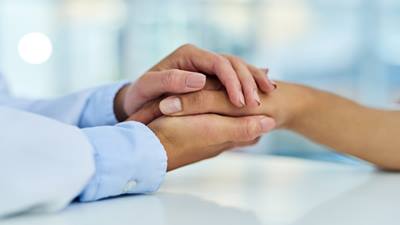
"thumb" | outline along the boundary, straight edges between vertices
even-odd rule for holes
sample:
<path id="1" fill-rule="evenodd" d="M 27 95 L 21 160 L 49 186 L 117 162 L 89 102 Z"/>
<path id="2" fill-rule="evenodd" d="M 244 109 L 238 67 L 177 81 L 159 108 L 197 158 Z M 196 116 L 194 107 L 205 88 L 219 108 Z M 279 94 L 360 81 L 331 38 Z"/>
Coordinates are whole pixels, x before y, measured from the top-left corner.
<path id="1" fill-rule="evenodd" d="M 230 142 L 239 143 L 251 142 L 259 137 L 264 133 L 271 131 L 275 126 L 275 122 L 272 118 L 265 116 L 256 116 L 234 117 L 230 117 L 213 114 L 204 114 L 200 115 L 180 117 L 188 120 L 188 122 L 192 127 L 196 129 L 196 136 L 201 137 L 201 142 L 211 146 Z"/>
<path id="2" fill-rule="evenodd" d="M 269 132 L 274 129 L 276 125 L 275 120 L 269 117 L 265 116 L 248 116 L 244 117 L 224 117 L 227 123 L 222 127 L 220 127 L 222 136 L 226 142 L 232 142 L 236 143 L 240 145 L 239 143 L 243 143 L 243 144 L 252 142 L 258 138 L 263 134 Z"/>
<path id="3" fill-rule="evenodd" d="M 140 78 L 133 84 L 129 88 L 126 95 L 125 100 L 125 110 L 128 115 L 132 114 L 140 108 L 147 102 L 155 99 L 167 93 L 171 93 L 175 94 L 186 93 L 192 92 L 200 90 L 205 86 L 206 82 L 206 76 L 200 73 L 186 71 L 174 69 L 173 70 L 157 71 L 148 72 Z"/>
<path id="4" fill-rule="evenodd" d="M 146 125 L 150 123 L 154 120 L 162 116 L 163 116 L 159 108 L 159 104 L 160 100 L 158 99 L 146 103 L 142 108 L 141 108 L 130 116 L 129 117 L 127 120 L 130 121 L 136 121 L 142 123 Z"/>

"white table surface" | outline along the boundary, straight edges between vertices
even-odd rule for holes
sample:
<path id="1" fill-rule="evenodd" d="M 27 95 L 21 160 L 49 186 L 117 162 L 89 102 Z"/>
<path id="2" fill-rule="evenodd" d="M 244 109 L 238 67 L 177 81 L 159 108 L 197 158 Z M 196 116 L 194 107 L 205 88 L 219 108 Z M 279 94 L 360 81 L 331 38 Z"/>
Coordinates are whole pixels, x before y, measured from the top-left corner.
<path id="1" fill-rule="evenodd" d="M 166 181 L 160 191 L 153 195 L 130 196 L 112 199 L 86 204 L 74 204 L 60 213 L 41 215 L 24 215 L 0 222 L 0 224 L 15 225 L 13 224 L 46 225 L 64 224 L 69 225 L 146 225 L 150 224 L 159 225 L 221 225 L 225 224 L 234 225 L 347 225 L 389 225 L 400 224 L 400 174 L 379 172 L 367 167 L 360 167 L 279 157 L 228 153 L 217 158 L 181 169 L 167 175 Z"/>

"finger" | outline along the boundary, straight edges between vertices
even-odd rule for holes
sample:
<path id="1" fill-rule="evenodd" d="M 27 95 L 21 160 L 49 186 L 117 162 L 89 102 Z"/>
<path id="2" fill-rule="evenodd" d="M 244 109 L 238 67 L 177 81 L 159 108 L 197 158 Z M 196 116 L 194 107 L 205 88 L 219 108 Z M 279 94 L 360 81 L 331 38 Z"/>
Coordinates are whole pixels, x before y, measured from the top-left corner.
<path id="1" fill-rule="evenodd" d="M 249 116 L 247 117 L 231 118 L 232 122 L 232 127 L 227 133 L 227 138 L 233 138 L 229 141 L 236 142 L 250 142 L 261 136 L 263 134 L 269 132 L 274 129 L 276 125 L 275 120 L 269 117 L 263 116 Z"/>
<path id="2" fill-rule="evenodd" d="M 259 96 L 258 93 L 258 88 L 252 74 L 245 63 L 239 58 L 234 56 L 228 55 L 222 55 L 225 57 L 230 61 L 237 74 L 242 86 L 242 89 L 245 95 L 246 105 L 252 107 L 258 106 L 261 105 L 261 101 Z"/>
<path id="3" fill-rule="evenodd" d="M 159 104 L 160 100 L 158 99 L 156 99 L 146 104 L 140 109 L 130 116 L 127 120 L 130 121 L 134 121 L 142 123 L 146 125 L 150 123 L 154 120 L 162 116 L 163 116 L 159 108 Z"/>
<path id="4" fill-rule="evenodd" d="M 177 121 L 186 121 L 191 127 L 195 128 L 195 133 L 191 134 L 199 137 L 192 142 L 199 141 L 201 145 L 208 146 L 217 146 L 222 144 L 231 142 L 235 143 L 252 141 L 259 137 L 264 133 L 267 133 L 275 127 L 275 122 L 272 118 L 264 116 L 229 117 L 213 114 L 204 114 L 200 115 L 179 117 L 173 117 Z"/>
<path id="5" fill-rule="evenodd" d="M 257 83 L 258 87 L 265 93 L 268 93 L 276 89 L 276 83 L 269 79 L 268 76 L 269 70 L 267 69 L 260 69 L 255 67 L 251 65 L 248 65 L 248 67 Z"/>
<path id="6" fill-rule="evenodd" d="M 218 150 L 219 148 L 221 152 L 226 151 L 232 150 L 236 148 L 240 148 L 253 146 L 259 143 L 260 137 L 258 137 L 255 139 L 250 141 L 240 142 L 228 142 L 218 146 Z"/>
<path id="7" fill-rule="evenodd" d="M 232 66 L 229 61 L 220 56 L 218 56 L 222 58 L 218 60 L 215 63 L 215 70 L 216 76 L 220 79 L 222 83 L 225 87 L 228 94 L 231 102 L 238 107 L 243 107 L 246 105 L 242 87 L 238 76 L 232 67 Z"/>
<path id="8" fill-rule="evenodd" d="M 172 96 L 162 100 L 159 106 L 162 113 L 166 115 L 180 116 L 181 115 L 190 115 L 208 113 L 225 114 L 223 115 L 239 116 L 251 114 L 261 114 L 261 107 L 251 108 L 243 107 L 245 108 L 238 108 L 231 103 L 225 91 L 202 90 L 198 92 L 186 94 L 178 96 Z"/>
<path id="9" fill-rule="evenodd" d="M 245 101 L 240 82 L 235 71 L 229 61 L 225 58 L 217 54 L 203 50 L 192 45 L 184 45 L 174 53 L 180 57 L 186 60 L 179 60 L 179 68 L 183 70 L 200 71 L 209 75 L 216 75 L 225 87 L 226 88 L 231 102 L 238 107 L 242 107 L 245 105 Z"/>
<path id="10" fill-rule="evenodd" d="M 259 137 L 264 133 L 271 131 L 275 126 L 275 122 L 272 118 L 264 116 L 258 116 L 236 117 L 238 118 L 232 117 L 227 117 L 219 116 L 224 119 L 224 123 L 218 123 L 218 121 L 214 121 L 214 132 L 218 132 L 221 139 L 218 141 L 231 142 L 236 142 L 234 143 L 243 142 L 249 142 Z"/>
<path id="11" fill-rule="evenodd" d="M 131 101 L 134 102 L 128 113 L 128 114 L 132 114 L 141 107 L 147 102 L 156 98 L 166 93 L 175 93 L 173 94 L 186 93 L 201 90 L 205 86 L 206 80 L 205 75 L 199 73 L 179 70 L 173 69 L 175 70 L 155 71 L 149 72 L 136 81 L 132 88 L 131 98 L 127 98 Z"/>

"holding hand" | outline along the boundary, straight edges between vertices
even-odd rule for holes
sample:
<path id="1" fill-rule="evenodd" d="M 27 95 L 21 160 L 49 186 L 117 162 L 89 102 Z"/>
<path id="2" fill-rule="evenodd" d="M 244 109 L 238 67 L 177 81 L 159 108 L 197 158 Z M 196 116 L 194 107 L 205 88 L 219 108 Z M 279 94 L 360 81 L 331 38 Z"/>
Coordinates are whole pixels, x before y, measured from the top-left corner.
<path id="1" fill-rule="evenodd" d="M 231 103 L 237 107 L 245 107 L 243 106 L 255 107 L 261 104 L 258 92 L 259 88 L 263 93 L 269 93 L 275 89 L 275 84 L 268 79 L 267 72 L 256 68 L 247 64 L 237 57 L 217 54 L 203 50 L 191 45 L 184 45 L 168 56 L 142 76 L 136 82 L 125 87 L 120 91 L 115 99 L 114 110 L 119 121 L 123 121 L 129 116 L 135 113 L 147 103 L 166 94 L 177 94 L 193 92 L 203 89 L 206 82 L 206 76 L 216 76 L 226 89 Z M 153 118 L 146 118 L 150 121 L 161 115 L 154 114 Z"/>
<path id="2" fill-rule="evenodd" d="M 207 113 L 215 113 L 228 116 L 235 116 L 264 115 L 273 117 L 277 124 L 277 128 L 282 127 L 290 127 L 295 117 L 299 117 L 306 110 L 305 106 L 311 101 L 311 95 L 307 94 L 307 90 L 305 87 L 282 82 L 278 82 L 279 86 L 279 89 L 269 94 L 260 93 L 261 99 L 263 104 L 257 107 L 248 107 L 238 108 L 231 104 L 225 91 L 223 90 L 205 90 L 198 92 L 176 96 L 171 96 L 161 101 L 159 105 L 159 109 L 162 114 L 172 116 L 176 116 L 191 115 Z M 179 110 L 171 111 L 171 104 L 180 106 Z M 151 110 L 156 111 L 156 109 Z"/>
<path id="3" fill-rule="evenodd" d="M 213 114 L 205 114 L 201 115 L 180 117 L 163 117 L 156 120 L 148 125 L 158 137 L 166 150 L 168 158 L 168 171 L 175 169 L 179 167 L 215 156 L 228 149 L 236 147 L 254 144 L 258 141 L 258 137 L 272 129 L 275 125 L 274 120 L 265 116 L 252 116 L 237 118 L 226 117 Z"/>
<path id="4" fill-rule="evenodd" d="M 149 122 L 147 119 L 156 115 L 159 117 L 163 115 L 172 116 L 180 116 L 195 115 L 207 113 L 213 113 L 228 116 L 238 117 L 242 116 L 261 115 L 272 117 L 276 122 L 276 128 L 290 128 L 296 120 L 294 119 L 302 116 L 310 107 L 313 97 L 309 89 L 303 86 L 291 84 L 283 82 L 278 82 L 279 89 L 268 94 L 259 93 L 262 104 L 256 107 L 247 107 L 238 108 L 230 102 L 229 97 L 226 92 L 221 86 L 218 81 L 208 79 L 204 89 L 193 93 L 171 96 L 164 99 L 158 99 L 147 104 L 135 114 L 131 116 L 131 119 L 140 120 Z"/>
<path id="5" fill-rule="evenodd" d="M 329 147 L 342 153 L 352 155 L 370 162 L 382 168 L 392 170 L 400 170 L 400 157 L 399 150 L 400 142 L 397 137 L 400 132 L 400 111 L 374 109 L 363 106 L 353 101 L 331 93 L 300 85 L 278 82 L 279 89 L 267 95 L 261 95 L 263 105 L 257 108 L 237 108 L 232 106 L 223 90 L 209 90 L 167 98 L 160 103 L 160 110 L 168 115 L 179 116 L 206 113 L 215 113 L 232 116 L 267 115 L 275 119 L 278 128 L 286 128 L 298 133 L 318 143 Z M 166 110 L 172 102 L 181 106 L 179 111 L 173 112 Z"/>

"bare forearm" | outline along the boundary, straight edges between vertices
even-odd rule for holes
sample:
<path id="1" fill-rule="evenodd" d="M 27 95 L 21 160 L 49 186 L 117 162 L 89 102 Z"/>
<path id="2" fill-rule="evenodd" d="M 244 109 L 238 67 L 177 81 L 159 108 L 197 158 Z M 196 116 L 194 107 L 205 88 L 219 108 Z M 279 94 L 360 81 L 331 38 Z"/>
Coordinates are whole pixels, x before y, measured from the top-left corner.
<path id="1" fill-rule="evenodd" d="M 283 82 L 278 82 L 278 89 L 268 94 L 261 95 L 261 105 L 257 107 L 248 107 L 238 108 L 231 104 L 225 91 L 213 91 L 207 90 L 195 93 L 170 98 L 164 101 L 159 106 L 168 105 L 172 99 L 179 101 L 181 106 L 181 111 L 169 115 L 179 116 L 206 113 L 214 113 L 231 116 L 264 115 L 271 116 L 276 122 L 276 128 L 283 128 L 295 131 L 314 141 L 332 148 L 340 152 L 352 155 L 366 160 L 386 169 L 395 169 L 400 170 L 400 112 L 371 109 L 339 96 L 305 86 Z"/>
<path id="2" fill-rule="evenodd" d="M 295 115 L 288 128 L 305 136 L 319 143 L 330 147 L 338 151 L 355 156 L 373 163 L 381 167 L 388 169 L 400 169 L 400 112 L 379 110 L 364 107 L 356 103 L 333 94 L 312 89 L 308 89 L 307 93 L 312 95 L 313 100 L 304 105 L 304 109 L 300 115 Z"/>

